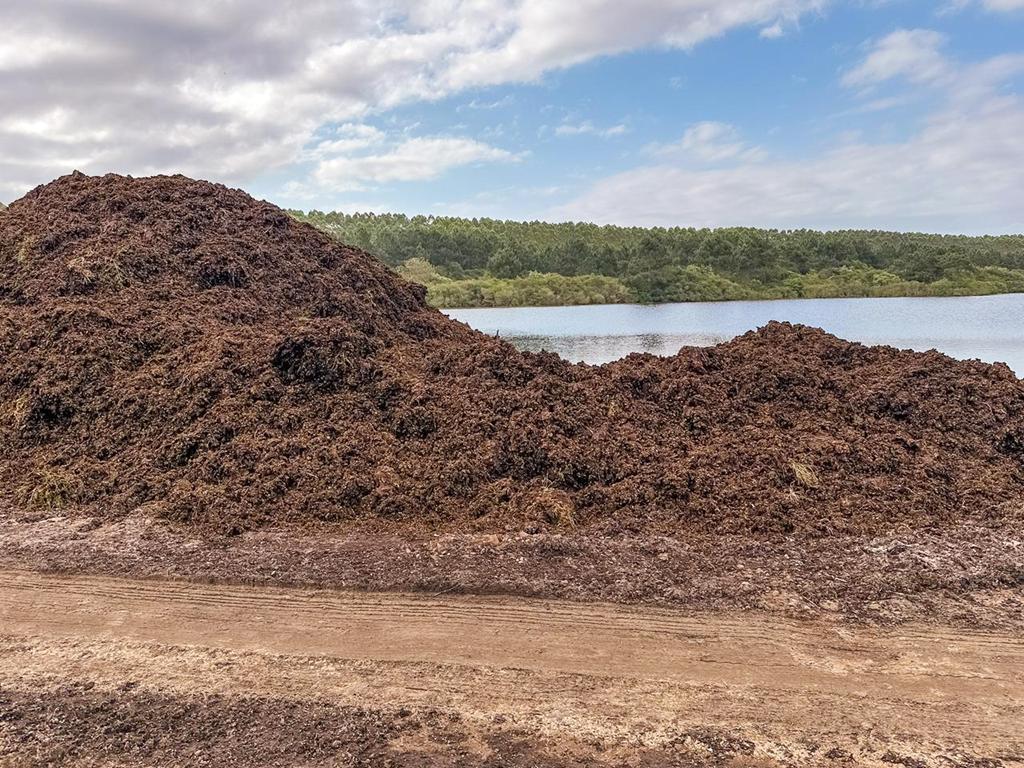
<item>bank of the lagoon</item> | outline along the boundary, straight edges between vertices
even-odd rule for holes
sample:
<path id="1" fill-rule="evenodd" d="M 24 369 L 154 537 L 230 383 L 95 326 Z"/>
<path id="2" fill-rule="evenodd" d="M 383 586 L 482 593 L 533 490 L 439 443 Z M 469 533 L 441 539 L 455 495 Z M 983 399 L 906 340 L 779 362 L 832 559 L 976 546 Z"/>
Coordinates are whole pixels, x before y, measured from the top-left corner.
<path id="1" fill-rule="evenodd" d="M 1024 376 L 1024 293 L 975 297 L 816 299 L 771 301 L 747 301 L 645 305 L 601 305 L 554 307 L 451 309 L 444 312 L 484 332 L 501 335 L 524 349 L 554 351 L 568 360 L 604 363 L 637 351 L 662 355 L 675 353 L 680 346 L 716 344 L 777 319 L 819 327 L 846 339 L 872 344 L 884 344 L 921 351 L 936 349 L 959 359 L 977 358 L 990 362 L 1005 362 L 1020 376 Z"/>

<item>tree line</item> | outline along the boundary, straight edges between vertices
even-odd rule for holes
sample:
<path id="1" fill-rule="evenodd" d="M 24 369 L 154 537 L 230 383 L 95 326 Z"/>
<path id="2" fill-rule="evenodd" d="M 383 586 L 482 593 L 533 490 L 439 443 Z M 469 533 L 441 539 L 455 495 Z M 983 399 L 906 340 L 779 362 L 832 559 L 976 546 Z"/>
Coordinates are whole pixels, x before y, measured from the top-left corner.
<path id="1" fill-rule="evenodd" d="M 342 241 L 368 251 L 405 276 L 427 286 L 430 302 L 442 307 L 731 300 L 744 299 L 885 296 L 945 296 L 1024 292 L 1024 235 L 975 237 L 857 230 L 840 231 L 621 227 L 578 223 L 523 222 L 393 214 L 293 213 L 295 217 L 310 223 Z"/>

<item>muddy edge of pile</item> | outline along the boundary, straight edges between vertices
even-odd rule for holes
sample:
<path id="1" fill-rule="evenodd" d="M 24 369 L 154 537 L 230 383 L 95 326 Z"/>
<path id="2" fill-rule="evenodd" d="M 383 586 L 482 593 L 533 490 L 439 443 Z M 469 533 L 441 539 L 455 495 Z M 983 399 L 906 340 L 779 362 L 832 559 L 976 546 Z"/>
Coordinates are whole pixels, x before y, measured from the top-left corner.
<path id="1" fill-rule="evenodd" d="M 278 528 L 247 532 L 235 537 L 214 536 L 136 515 L 102 524 L 95 518 L 0 514 L 0 571 L 113 576 L 134 579 L 174 580 L 354 591 L 425 593 L 432 595 L 497 595 L 666 606 L 685 613 L 752 612 L 801 619 L 885 626 L 919 624 L 1024 632 L 1024 537 L 1020 529 L 963 525 L 936 531 L 914 530 L 884 536 L 770 537 L 701 535 L 685 538 L 641 535 L 612 537 L 578 532 L 563 534 L 441 534 L 425 536 L 351 532 L 321 533 Z"/>
<path id="2" fill-rule="evenodd" d="M 0 215 L 0 504 L 21 514 L 89 515 L 101 524 L 141 514 L 213 536 L 276 526 L 414 534 L 581 532 L 608 535 L 800 537 L 875 536 L 938 530 L 966 523 L 990 530 L 1017 525 L 1024 519 L 1024 386 L 1006 366 L 848 343 L 816 329 L 776 323 L 713 348 L 684 348 L 670 358 L 636 355 L 606 366 L 571 365 L 554 355 L 525 353 L 449 319 L 425 305 L 423 288 L 402 281 L 367 254 L 339 243 L 242 192 L 182 177 L 89 177 L 75 173 L 34 190 Z"/>

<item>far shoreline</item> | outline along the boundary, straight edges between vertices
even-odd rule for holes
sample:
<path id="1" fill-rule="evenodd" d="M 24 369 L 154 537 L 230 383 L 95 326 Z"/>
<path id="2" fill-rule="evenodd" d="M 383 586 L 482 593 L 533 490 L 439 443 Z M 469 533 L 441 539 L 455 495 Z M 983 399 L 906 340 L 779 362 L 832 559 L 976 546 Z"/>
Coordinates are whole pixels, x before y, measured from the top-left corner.
<path id="1" fill-rule="evenodd" d="M 895 296 L 854 296 L 730 299 L 645 303 L 637 302 L 611 302 L 560 304 L 482 305 L 433 307 L 442 312 L 472 310 L 546 309 L 561 309 L 573 307 L 634 307 L 651 308 L 664 306 L 713 304 L 717 305 L 732 304 L 763 304 L 785 302 L 801 302 L 838 300 L 842 301 L 879 300 L 944 300 L 977 299 L 1010 296 L 1024 296 L 1024 291 L 955 295 Z"/>

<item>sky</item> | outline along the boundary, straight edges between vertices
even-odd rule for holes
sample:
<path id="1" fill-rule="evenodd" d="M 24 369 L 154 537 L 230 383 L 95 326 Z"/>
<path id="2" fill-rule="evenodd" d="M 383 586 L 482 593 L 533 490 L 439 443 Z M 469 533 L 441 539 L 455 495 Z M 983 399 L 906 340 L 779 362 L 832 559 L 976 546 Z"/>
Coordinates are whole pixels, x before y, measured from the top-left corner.
<path id="1" fill-rule="evenodd" d="M 826 229 L 857 228 L 979 234 L 1024 233 L 1024 0 L 570 0 L 304 0 L 179 0 L 171 4 L 130 0 L 1 0 L 6 29 L 0 40 L 0 201 L 9 202 L 39 184 L 76 169 L 88 173 L 176 173 L 223 182 L 289 208 L 665 226 L 747 226 Z"/>

